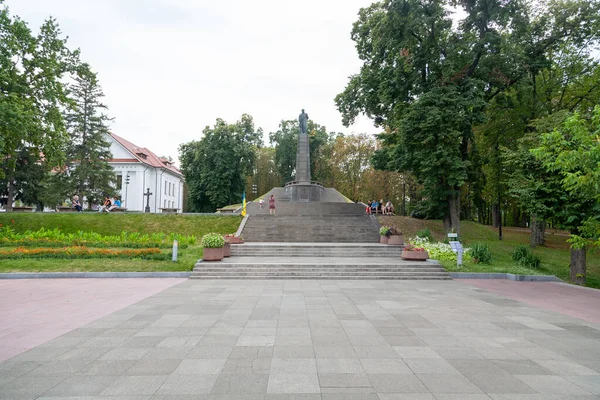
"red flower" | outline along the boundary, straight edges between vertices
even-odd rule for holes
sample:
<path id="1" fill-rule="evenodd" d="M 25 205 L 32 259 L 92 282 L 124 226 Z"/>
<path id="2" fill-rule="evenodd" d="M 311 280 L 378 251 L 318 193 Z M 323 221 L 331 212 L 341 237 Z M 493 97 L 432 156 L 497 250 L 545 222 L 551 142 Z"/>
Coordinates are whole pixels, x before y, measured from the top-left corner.
<path id="1" fill-rule="evenodd" d="M 12 224 L 16 223 L 15 222 L 14 220 L 15 219 L 11 220 Z"/>

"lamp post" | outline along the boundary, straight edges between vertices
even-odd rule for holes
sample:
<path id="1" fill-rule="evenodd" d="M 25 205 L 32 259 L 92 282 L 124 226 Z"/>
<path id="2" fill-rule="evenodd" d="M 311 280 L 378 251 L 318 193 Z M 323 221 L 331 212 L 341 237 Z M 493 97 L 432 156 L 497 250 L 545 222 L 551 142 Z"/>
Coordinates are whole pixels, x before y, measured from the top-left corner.
<path id="1" fill-rule="evenodd" d="M 128 196 L 127 194 L 128 190 L 128 186 L 130 182 L 130 178 L 129 174 L 127 174 L 125 180 L 126 190 L 125 194 L 125 198 L 124 203 L 126 204 L 128 200 Z"/>

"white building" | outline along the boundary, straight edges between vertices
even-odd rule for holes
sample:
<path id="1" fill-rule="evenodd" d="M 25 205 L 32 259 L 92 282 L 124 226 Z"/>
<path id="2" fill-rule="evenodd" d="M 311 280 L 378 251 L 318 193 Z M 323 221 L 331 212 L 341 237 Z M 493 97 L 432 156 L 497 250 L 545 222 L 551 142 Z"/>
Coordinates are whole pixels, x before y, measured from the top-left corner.
<path id="1" fill-rule="evenodd" d="M 144 211 L 147 200 L 145 194 L 149 188 L 150 194 L 149 199 L 150 213 L 163 212 L 163 209 L 175 209 L 181 213 L 183 206 L 183 174 L 167 159 L 158 156 L 146 148 L 140 147 L 112 133 L 107 136 L 113 158 L 109 161 L 109 165 L 113 168 L 117 176 L 117 187 L 124 207 L 129 211 Z M 127 184 L 127 176 L 129 176 L 129 181 Z"/>

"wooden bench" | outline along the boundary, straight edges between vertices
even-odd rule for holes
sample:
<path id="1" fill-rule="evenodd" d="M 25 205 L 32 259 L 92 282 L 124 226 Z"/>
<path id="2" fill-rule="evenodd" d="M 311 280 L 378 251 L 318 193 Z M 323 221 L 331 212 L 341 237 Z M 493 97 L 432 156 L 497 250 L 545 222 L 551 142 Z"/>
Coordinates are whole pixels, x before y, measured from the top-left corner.
<path id="1" fill-rule="evenodd" d="M 178 208 L 159 208 L 159 211 L 160 209 L 162 213 L 173 214 L 177 214 L 179 210 Z"/>
<path id="2" fill-rule="evenodd" d="M 75 212 L 76 212 L 75 208 L 66 206 L 60 206 L 56 207 L 56 212 L 64 213 Z"/>
<path id="3" fill-rule="evenodd" d="M 123 212 L 127 211 L 127 208 L 122 207 L 118 207 L 116 208 L 111 210 L 110 212 Z"/>
<path id="4" fill-rule="evenodd" d="M 35 211 L 35 207 L 12 207 L 12 212 L 33 212 Z"/>

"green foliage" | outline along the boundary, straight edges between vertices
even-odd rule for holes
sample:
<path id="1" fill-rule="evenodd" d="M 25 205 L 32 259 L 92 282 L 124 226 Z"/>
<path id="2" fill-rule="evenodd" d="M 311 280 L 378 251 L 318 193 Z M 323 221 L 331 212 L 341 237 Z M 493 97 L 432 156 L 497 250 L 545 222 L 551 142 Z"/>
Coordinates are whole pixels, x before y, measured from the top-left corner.
<path id="1" fill-rule="evenodd" d="M 210 233 L 203 236 L 201 242 L 203 248 L 220 248 L 224 246 L 225 245 L 225 241 L 222 235 L 217 233 Z"/>
<path id="2" fill-rule="evenodd" d="M 390 228 L 386 226 L 381 226 L 379 232 L 381 236 L 388 236 L 389 232 L 390 232 Z"/>
<path id="3" fill-rule="evenodd" d="M 469 251 L 469 255 L 475 264 L 476 263 L 489 264 L 492 260 L 492 254 L 490 250 L 488 244 L 480 242 L 475 242 Z"/>
<path id="4" fill-rule="evenodd" d="M 18 233 L 7 225 L 0 228 L 0 246 L 33 246 L 40 245 L 44 247 L 71 246 L 114 247 L 143 248 L 159 247 L 166 248 L 170 248 L 174 240 L 178 240 L 180 248 L 184 248 L 196 242 L 196 237 L 192 235 L 187 236 L 174 233 L 167 234 L 161 232 L 157 233 L 143 234 L 136 232 L 127 232 L 123 231 L 118 235 L 102 235 L 95 232 L 88 232 L 80 231 L 76 233 L 64 233 L 59 228 L 49 229 L 42 228 L 37 231 L 28 230 L 22 233 Z"/>
<path id="5" fill-rule="evenodd" d="M 444 243 L 434 242 L 432 238 L 430 238 L 417 234 L 417 236 L 408 240 L 416 246 L 423 247 L 428 253 L 430 259 L 439 260 L 446 260 L 457 261 L 457 254 L 453 251 L 451 247 L 448 243 Z M 467 255 L 471 249 L 465 248 L 462 254 Z M 427 227 L 419 232 L 428 231 Z"/>
<path id="6" fill-rule="evenodd" d="M 108 162 L 112 157 L 109 144 L 106 137 L 109 133 L 108 123 L 112 120 L 103 113 L 108 109 L 101 101 L 104 96 L 97 77 L 88 64 L 83 63 L 77 66 L 73 84 L 69 85 L 69 96 L 72 101 L 66 116 L 67 128 L 70 138 L 67 150 L 68 167 L 62 175 L 67 184 L 71 194 L 78 194 L 81 199 L 85 197 L 90 208 L 94 204 L 101 204 L 105 195 L 114 196 L 116 177 Z M 71 197 L 68 193 L 64 193 L 65 197 Z"/>
<path id="7" fill-rule="evenodd" d="M 10 15 L 7 7 L 0 4 L 0 73 L 0 158 L 7 163 L 0 171 L 0 178 L 7 177 L 12 185 L 19 151 L 28 146 L 34 154 L 44 154 L 44 158 L 49 165 L 56 165 L 64 160 L 64 148 L 67 138 L 63 116 L 61 111 L 68 103 L 64 82 L 65 75 L 71 70 L 79 53 L 67 50 L 66 43 L 55 20 L 50 18 L 43 23 L 38 34 L 34 35 L 25 21 Z"/>
<path id="8" fill-rule="evenodd" d="M 255 149 L 262 146 L 262 129 L 255 129 L 253 118 L 245 113 L 236 124 L 229 124 L 218 118 L 213 128 L 206 127 L 203 132 L 203 138 L 199 141 L 194 141 L 180 145 L 179 150 L 182 170 L 189 188 L 189 206 L 191 211 L 202 212 L 213 212 L 218 208 L 231 204 L 239 203 L 246 184 L 246 176 L 252 175 L 255 162 Z"/>
<path id="9" fill-rule="evenodd" d="M 524 245 L 520 245 L 515 248 L 515 250 L 512 254 L 513 260 L 517 261 L 518 265 L 528 268 L 532 268 L 536 269 L 540 268 L 541 262 L 540 257 L 536 255 L 531 252 L 530 248 Z"/>
<path id="10" fill-rule="evenodd" d="M 595 246 L 600 245 L 600 167 L 600 142 L 598 138 L 600 133 L 600 106 L 596 106 L 590 118 L 586 118 L 577 112 L 568 118 L 562 126 L 542 135 L 540 146 L 531 151 L 543 165 L 549 173 L 554 174 L 559 177 L 562 188 L 568 196 L 569 200 L 563 212 L 563 217 L 558 223 L 572 233 L 570 242 L 573 248 L 580 249 L 590 245 Z"/>
<path id="11" fill-rule="evenodd" d="M 418 231 L 416 235 L 416 236 L 420 238 L 427 239 L 427 241 L 432 242 L 434 241 L 434 239 L 429 228 L 425 228 L 423 229 Z"/>
<path id="12" fill-rule="evenodd" d="M 517 246 L 512 254 L 512 256 L 513 260 L 518 261 L 526 256 L 531 253 L 531 252 L 528 246 L 522 244 Z"/>

